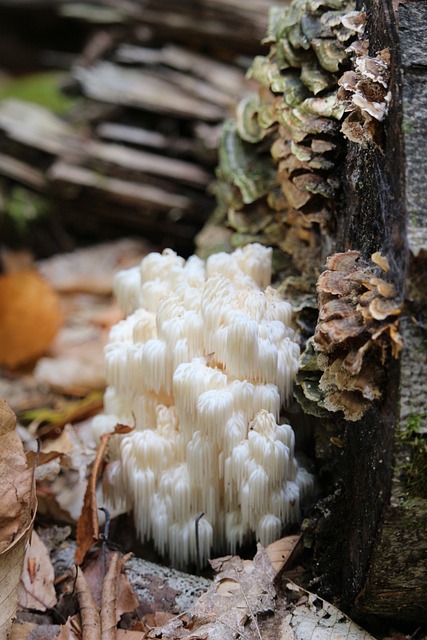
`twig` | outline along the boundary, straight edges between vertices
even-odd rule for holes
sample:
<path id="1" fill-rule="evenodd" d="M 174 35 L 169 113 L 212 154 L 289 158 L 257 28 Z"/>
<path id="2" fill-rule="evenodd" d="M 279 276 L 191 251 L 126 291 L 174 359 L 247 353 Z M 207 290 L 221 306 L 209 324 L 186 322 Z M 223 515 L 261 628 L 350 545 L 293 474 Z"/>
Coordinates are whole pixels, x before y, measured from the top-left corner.
<path id="1" fill-rule="evenodd" d="M 99 510 L 103 511 L 105 515 L 105 519 L 104 532 L 98 536 L 102 541 L 101 551 L 103 567 L 103 576 L 106 577 L 106 563 L 107 543 L 109 535 L 109 531 L 111 519 L 110 514 L 108 509 L 104 507 L 100 507 Z"/>

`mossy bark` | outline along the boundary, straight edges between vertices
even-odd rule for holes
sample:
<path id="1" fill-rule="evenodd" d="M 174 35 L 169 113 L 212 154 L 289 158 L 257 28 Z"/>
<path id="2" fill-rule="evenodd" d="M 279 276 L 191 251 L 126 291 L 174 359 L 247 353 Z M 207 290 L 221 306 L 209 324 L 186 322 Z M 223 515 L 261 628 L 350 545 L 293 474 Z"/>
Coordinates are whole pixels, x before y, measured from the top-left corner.
<path id="1" fill-rule="evenodd" d="M 360 423 L 342 425 L 344 446 L 336 455 L 338 487 L 320 519 L 317 528 L 315 556 L 321 588 L 325 594 L 339 598 L 343 606 L 359 619 L 372 620 L 378 617 L 409 622 L 415 627 L 427 622 L 426 598 L 427 594 L 427 495 L 425 474 L 427 469 L 427 336 L 425 322 L 427 307 L 427 290 L 425 282 L 427 250 L 427 60 L 427 1 L 410 1 L 395 8 L 390 0 L 369 0 L 366 4 L 368 16 L 368 36 L 372 55 L 387 47 L 391 54 L 391 82 L 392 100 L 380 146 L 364 149 L 351 142 L 348 147 L 346 166 L 347 202 L 339 224 L 336 250 L 357 249 L 366 257 L 378 250 L 389 259 L 393 280 L 402 294 L 403 304 L 400 332 L 403 339 L 403 348 L 399 362 L 389 362 L 383 400 L 380 406 L 372 408 Z"/>

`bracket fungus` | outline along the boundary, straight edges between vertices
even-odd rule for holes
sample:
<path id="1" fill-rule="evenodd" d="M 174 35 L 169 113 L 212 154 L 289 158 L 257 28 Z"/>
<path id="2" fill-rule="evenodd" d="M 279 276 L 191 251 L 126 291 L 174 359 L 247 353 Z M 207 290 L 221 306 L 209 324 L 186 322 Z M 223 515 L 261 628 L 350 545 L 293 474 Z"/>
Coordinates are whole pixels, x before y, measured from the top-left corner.
<path id="1" fill-rule="evenodd" d="M 340 76 L 351 69 L 354 51 L 351 47 L 363 35 L 366 19 L 364 11 L 356 11 L 353 0 L 293 0 L 288 6 L 271 8 L 267 37 L 262 41 L 270 47 L 266 56 L 256 56 L 248 75 L 258 83 L 258 92 L 243 99 L 237 107 L 235 117 L 225 123 L 220 144 L 217 189 L 218 206 L 213 218 L 216 225 L 222 218 L 234 231 L 231 240 L 235 247 L 254 241 L 273 246 L 291 255 L 297 271 L 317 275 L 321 264 L 332 247 L 326 238 L 334 231 L 334 217 L 337 207 L 336 196 L 341 184 L 340 169 L 344 140 L 340 127 L 348 109 L 353 108 L 360 96 L 343 100 L 338 98 Z M 327 247 L 323 250 L 320 236 Z M 199 239 L 201 245 L 206 234 Z"/>
<path id="2" fill-rule="evenodd" d="M 402 346 L 398 327 L 401 304 L 397 289 L 385 276 L 389 268 L 387 259 L 378 252 L 373 254 L 369 262 L 362 259 L 358 251 L 348 251 L 344 253 L 338 253 L 328 258 L 325 270 L 318 279 L 319 318 L 313 341 L 317 354 L 317 364 L 322 373 L 318 386 L 322 394 L 321 406 L 330 411 L 343 410 L 346 420 L 357 421 L 364 415 L 372 402 L 381 399 L 381 386 L 385 373 L 385 363 L 390 354 L 397 359 Z"/>
<path id="3" fill-rule="evenodd" d="M 389 89 L 390 79 L 390 53 L 388 49 L 381 50 L 375 57 L 368 56 L 368 41 L 356 41 L 349 49 L 354 55 L 353 70 L 345 72 L 339 80 L 338 98 L 347 104 L 346 112 L 350 112 L 343 121 L 341 131 L 349 139 L 365 148 L 376 143 L 377 133 L 377 123 L 383 120 L 387 113 L 391 99 L 391 93 Z"/>
<path id="4" fill-rule="evenodd" d="M 283 526 L 298 520 L 300 499 L 312 488 L 313 478 L 307 471 L 298 467 L 294 452 L 294 434 L 290 426 L 279 420 L 281 408 L 290 398 L 299 355 L 297 339 L 291 324 L 291 306 L 269 285 L 271 276 L 271 249 L 255 244 L 228 254 L 213 254 L 205 263 L 194 255 L 186 261 L 170 250 L 151 254 L 144 258 L 139 269 L 120 272 L 115 279 L 115 289 L 122 308 L 129 315 L 112 329 L 105 355 L 108 387 L 105 394 L 105 414 L 95 417 L 93 431 L 99 436 L 117 422 L 137 426 L 131 435 L 112 437 L 104 487 L 106 498 L 117 506 L 133 511 L 137 532 L 142 540 L 152 539 L 158 551 L 168 555 L 173 565 L 204 564 L 213 550 L 234 553 L 238 547 L 255 536 L 264 546 L 279 537 Z"/>

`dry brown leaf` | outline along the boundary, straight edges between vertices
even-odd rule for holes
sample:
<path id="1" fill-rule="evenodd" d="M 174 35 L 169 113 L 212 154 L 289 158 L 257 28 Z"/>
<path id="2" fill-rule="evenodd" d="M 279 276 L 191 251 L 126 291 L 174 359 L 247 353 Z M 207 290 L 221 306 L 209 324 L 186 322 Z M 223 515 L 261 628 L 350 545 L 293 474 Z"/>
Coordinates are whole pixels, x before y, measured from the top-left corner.
<path id="1" fill-rule="evenodd" d="M 41 384 L 47 384 L 54 390 L 75 395 L 83 395 L 93 390 L 104 389 L 105 385 L 105 381 L 103 357 L 103 344 L 99 343 L 94 350 L 95 357 L 91 357 L 87 344 L 83 344 L 81 348 L 81 355 L 66 356 L 51 358 L 43 357 L 38 362 L 34 374 L 37 381 Z"/>
<path id="2" fill-rule="evenodd" d="M 14 621 L 11 628 L 8 640 L 28 640 L 32 632 L 39 626 L 34 623 L 21 623 Z"/>
<path id="3" fill-rule="evenodd" d="M 74 640 L 75 637 L 71 628 L 68 623 L 64 625 L 61 625 L 61 628 L 59 634 L 55 636 L 55 640 Z"/>
<path id="4" fill-rule="evenodd" d="M 54 640 L 86 640 L 82 635 L 81 622 L 79 614 L 75 614 L 67 619 L 66 623 L 60 626 L 59 634 L 55 635 Z"/>
<path id="5" fill-rule="evenodd" d="M 117 598 L 118 576 L 120 570 L 119 553 L 115 552 L 111 554 L 109 566 L 103 582 L 101 604 L 101 618 L 102 640 L 116 640 L 116 604 Z"/>
<path id="6" fill-rule="evenodd" d="M 117 640 L 143 640 L 147 637 L 146 632 L 140 631 L 126 630 L 122 629 L 118 629 L 117 632 Z"/>
<path id="7" fill-rule="evenodd" d="M 175 618 L 161 628 L 161 637 L 165 640 L 208 638 L 212 640 L 231 640 L 240 636 L 244 638 L 251 626 L 251 637 L 260 637 L 257 619 L 258 614 L 266 614 L 274 611 L 275 589 L 273 583 L 275 572 L 265 551 L 259 544 L 257 553 L 253 561 L 244 561 L 236 555 L 218 559 L 212 562 L 215 569 L 221 569 L 212 587 L 200 597 L 190 612 L 191 624 L 186 626 L 180 617 Z M 160 629 L 158 628 L 148 634 L 149 638 L 159 637 Z M 232 585 L 232 598 L 229 593 L 224 593 L 224 583 L 228 590 Z"/>
<path id="8" fill-rule="evenodd" d="M 277 575 L 284 569 L 288 562 L 292 561 L 296 554 L 298 546 L 302 539 L 301 535 L 290 535 L 276 541 L 269 545 L 265 549 L 273 568 Z"/>
<path id="9" fill-rule="evenodd" d="M 104 608 L 104 598 L 111 597 L 111 591 L 113 585 L 107 583 L 111 580 L 105 574 L 106 567 L 110 569 L 113 552 L 107 551 L 105 558 L 102 553 L 93 561 L 91 561 L 85 566 L 84 573 L 86 580 L 92 592 L 98 607 Z M 122 572 L 124 557 L 116 569 L 116 575 L 117 585 L 116 589 L 115 622 L 119 620 L 122 614 L 126 612 L 133 612 L 139 605 L 139 601 L 131 586 L 128 578 L 125 572 Z"/>
<path id="10" fill-rule="evenodd" d="M 40 451 L 39 453 L 34 451 L 26 451 L 27 464 L 31 468 L 35 465 L 38 467 L 47 464 L 53 460 L 61 456 L 61 452 L 52 450 L 48 452 Z"/>
<path id="11" fill-rule="evenodd" d="M 63 317 L 58 296 L 48 283 L 34 271 L 23 271 L 0 276 L 0 298 L 2 302 L 0 309 L 0 364 L 13 368 L 34 360 L 43 354 L 48 348 L 59 329 L 62 323 Z"/>
<path id="12" fill-rule="evenodd" d="M 290 581 L 286 586 L 286 597 L 297 603 L 283 621 L 277 635 L 278 640 L 331 640 L 342 638 L 349 640 L 374 640 L 372 636 L 356 624 L 333 605 L 314 594 L 305 590 Z"/>
<path id="13" fill-rule="evenodd" d="M 96 486 L 103 462 L 105 452 L 109 438 L 115 434 L 123 434 L 131 432 L 132 428 L 122 425 L 117 425 L 113 432 L 105 434 L 101 437 L 99 446 L 93 467 L 91 476 L 87 485 L 82 512 L 77 525 L 77 531 L 76 535 L 77 545 L 75 560 L 77 564 L 81 564 L 86 554 L 89 550 L 99 539 L 99 531 L 98 512 L 96 494 Z"/>
<path id="14" fill-rule="evenodd" d="M 16 418 L 13 412 L 4 400 L 0 399 L 0 562 L 1 570 L 0 579 L 0 637 L 6 637 L 16 610 L 18 595 L 18 587 L 21 576 L 26 548 L 33 524 L 36 510 L 36 502 L 32 470 L 28 468 L 25 454 L 21 440 L 15 430 L 16 426 Z"/>
<path id="15" fill-rule="evenodd" d="M 76 591 L 79 607 L 81 620 L 83 640 L 101 640 L 101 630 L 100 617 L 94 597 L 90 588 L 80 567 L 76 567 Z"/>
<path id="16" fill-rule="evenodd" d="M 58 438 L 47 441 L 43 444 L 42 453 L 59 452 L 61 456 L 61 462 L 60 473 L 55 474 L 55 469 L 52 469 L 52 474 L 48 482 L 37 484 L 37 491 L 39 502 L 39 511 L 53 519 L 76 523 L 80 517 L 87 485 L 88 468 L 93 462 L 95 458 L 95 451 L 91 444 L 91 440 L 88 436 L 88 430 L 84 427 L 84 423 L 80 423 L 75 428 L 68 424 L 64 428 Z M 36 472 L 38 479 L 39 471 L 44 467 L 39 467 Z M 45 465 L 47 473 L 49 465 Z"/>
<path id="17" fill-rule="evenodd" d="M 39 611 L 45 611 L 55 606 L 57 600 L 54 585 L 54 571 L 47 548 L 36 532 L 33 530 L 30 544 L 27 548 L 24 563 L 24 567 L 19 590 L 18 602 L 21 608 L 31 609 Z"/>
<path id="18" fill-rule="evenodd" d="M 151 248 L 141 240 L 121 239 L 114 241 L 97 245 L 52 257 L 39 263 L 39 269 L 58 291 L 65 292 L 81 291 L 102 295 L 109 295 L 112 291 L 113 274 L 119 270 L 138 265 L 142 259 Z"/>
<path id="19" fill-rule="evenodd" d="M 156 627 L 164 625 L 170 620 L 176 617 L 176 614 L 171 613 L 166 611 L 158 611 L 156 612 L 144 614 L 143 621 L 147 627 Z"/>

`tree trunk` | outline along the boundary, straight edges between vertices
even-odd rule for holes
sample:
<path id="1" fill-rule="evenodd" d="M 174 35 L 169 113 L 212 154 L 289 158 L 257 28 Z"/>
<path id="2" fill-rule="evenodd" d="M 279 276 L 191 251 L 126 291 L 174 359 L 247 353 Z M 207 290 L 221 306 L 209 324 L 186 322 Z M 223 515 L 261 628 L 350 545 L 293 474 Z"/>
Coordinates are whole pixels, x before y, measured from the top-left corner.
<path id="1" fill-rule="evenodd" d="M 346 161 L 347 203 L 338 233 L 337 252 L 357 248 L 366 259 L 376 250 L 388 258 L 394 282 L 402 293 L 403 304 L 400 325 L 403 347 L 399 360 L 389 364 L 385 394 L 381 406 L 372 408 L 359 423 L 346 425 L 343 449 L 337 453 L 339 485 L 318 523 L 316 541 L 316 559 L 323 592 L 340 596 L 342 605 L 358 618 L 373 620 L 378 616 L 411 622 L 416 627 L 427 620 L 426 599 L 427 551 L 427 483 L 424 475 L 427 468 L 426 436 L 427 432 L 427 396 L 425 389 L 427 374 L 427 342 L 424 322 L 427 308 L 427 292 L 424 277 L 427 252 L 427 188 L 425 178 L 427 170 L 427 35 L 425 29 L 427 17 L 427 1 L 409 2 L 394 8 L 390 0 L 370 0 L 366 3 L 368 16 L 367 27 L 371 56 L 387 47 L 391 54 L 391 83 L 392 99 L 381 146 L 365 149 L 354 143 L 349 143 Z"/>

